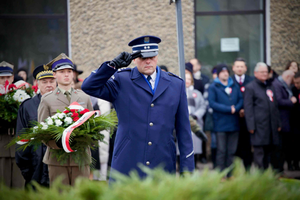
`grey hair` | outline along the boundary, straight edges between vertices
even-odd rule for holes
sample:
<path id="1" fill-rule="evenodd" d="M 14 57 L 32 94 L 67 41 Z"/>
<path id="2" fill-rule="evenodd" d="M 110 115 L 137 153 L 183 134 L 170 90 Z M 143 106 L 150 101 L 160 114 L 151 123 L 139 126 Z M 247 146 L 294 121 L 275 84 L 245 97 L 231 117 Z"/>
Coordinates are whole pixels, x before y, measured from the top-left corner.
<path id="1" fill-rule="evenodd" d="M 266 64 L 263 62 L 258 62 L 255 67 L 254 70 L 254 72 L 257 72 L 258 71 L 260 67 L 264 66 L 264 67 L 268 68 Z"/>

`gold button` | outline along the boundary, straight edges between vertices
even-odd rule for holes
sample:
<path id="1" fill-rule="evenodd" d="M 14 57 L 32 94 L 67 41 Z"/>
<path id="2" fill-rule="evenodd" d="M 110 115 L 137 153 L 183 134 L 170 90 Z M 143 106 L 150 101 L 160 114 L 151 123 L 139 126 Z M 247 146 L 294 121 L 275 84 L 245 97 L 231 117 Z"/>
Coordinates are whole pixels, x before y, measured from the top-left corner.
<path id="1" fill-rule="evenodd" d="M 147 160 L 146 165 L 150 165 L 150 162 L 148 161 Z"/>
<path id="2" fill-rule="evenodd" d="M 151 107 L 154 107 L 154 104 L 152 102 Z"/>
<path id="3" fill-rule="evenodd" d="M 148 125 L 153 126 L 154 124 L 152 122 Z"/>
<path id="4" fill-rule="evenodd" d="M 152 142 L 148 142 L 148 145 L 151 146 L 152 144 Z"/>

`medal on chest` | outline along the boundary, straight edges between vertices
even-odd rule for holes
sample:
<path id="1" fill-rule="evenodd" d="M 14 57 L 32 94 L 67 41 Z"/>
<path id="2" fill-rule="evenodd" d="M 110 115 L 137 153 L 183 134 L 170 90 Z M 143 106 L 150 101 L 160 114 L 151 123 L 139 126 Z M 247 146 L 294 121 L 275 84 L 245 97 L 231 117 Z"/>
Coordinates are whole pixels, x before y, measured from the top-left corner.
<path id="1" fill-rule="evenodd" d="M 273 101 L 273 94 L 272 90 L 268 89 L 267 88 L 266 93 L 269 98 L 272 103 Z"/>
<path id="2" fill-rule="evenodd" d="M 232 88 L 230 87 L 226 87 L 225 90 L 225 91 L 229 96 L 232 92 Z"/>

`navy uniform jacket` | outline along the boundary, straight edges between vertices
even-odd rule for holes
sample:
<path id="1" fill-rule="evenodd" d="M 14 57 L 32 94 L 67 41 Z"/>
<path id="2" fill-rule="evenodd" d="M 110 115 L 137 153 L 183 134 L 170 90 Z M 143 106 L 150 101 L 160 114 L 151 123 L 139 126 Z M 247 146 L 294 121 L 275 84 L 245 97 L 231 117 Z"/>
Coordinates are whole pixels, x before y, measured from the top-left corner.
<path id="1" fill-rule="evenodd" d="M 47 165 L 42 162 L 44 155 L 46 151 L 46 147 L 43 143 L 37 150 L 34 150 L 33 146 L 29 146 L 24 150 L 16 151 L 15 157 L 16 159 L 16 163 L 20 169 L 25 180 L 27 184 L 28 183 L 33 180 L 37 181 L 40 185 L 48 186 L 49 184 L 48 169 Z M 24 128 L 28 128 L 33 126 L 29 123 L 37 120 L 37 111 L 40 103 L 41 97 L 40 93 L 34 97 L 30 99 L 24 101 L 19 108 L 18 114 L 16 131 L 18 135 L 22 134 Z M 16 149 L 20 147 L 19 145 L 16 145 Z"/>
<path id="2" fill-rule="evenodd" d="M 102 64 L 98 70 L 93 71 L 89 77 L 85 79 L 82 85 L 82 90 L 90 95 L 112 102 L 116 111 L 119 120 L 114 149 L 112 163 L 112 168 L 124 174 L 128 174 L 132 170 L 136 169 L 141 177 L 145 175 L 138 166 L 138 162 L 152 168 L 162 165 L 167 172 L 176 172 L 176 149 L 173 137 L 173 130 L 176 129 L 180 153 L 180 170 L 194 171 L 194 165 L 193 146 L 190 126 L 188 114 L 187 99 L 185 91 L 185 84 L 182 79 L 171 73 L 164 72 L 157 68 L 159 77 L 159 81 L 154 96 L 144 77 L 136 67 L 132 69 L 128 68 L 117 71 L 108 66 L 107 62 Z"/>

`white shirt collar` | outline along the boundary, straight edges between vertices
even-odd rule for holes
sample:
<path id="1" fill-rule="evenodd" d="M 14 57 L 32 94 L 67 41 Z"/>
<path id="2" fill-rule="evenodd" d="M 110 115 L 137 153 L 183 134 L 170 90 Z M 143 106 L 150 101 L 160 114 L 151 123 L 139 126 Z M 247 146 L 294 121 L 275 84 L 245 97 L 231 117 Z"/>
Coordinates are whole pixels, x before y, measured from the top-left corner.
<path id="1" fill-rule="evenodd" d="M 151 81 L 155 82 L 157 74 L 156 69 L 152 75 L 150 75 L 151 77 Z M 147 80 L 148 75 L 144 75 Z"/>
<path id="2" fill-rule="evenodd" d="M 245 78 L 245 74 L 244 74 L 241 76 L 239 76 L 235 74 L 235 78 L 238 83 L 240 82 L 240 77 L 241 79 L 242 84 L 243 83 Z"/>

